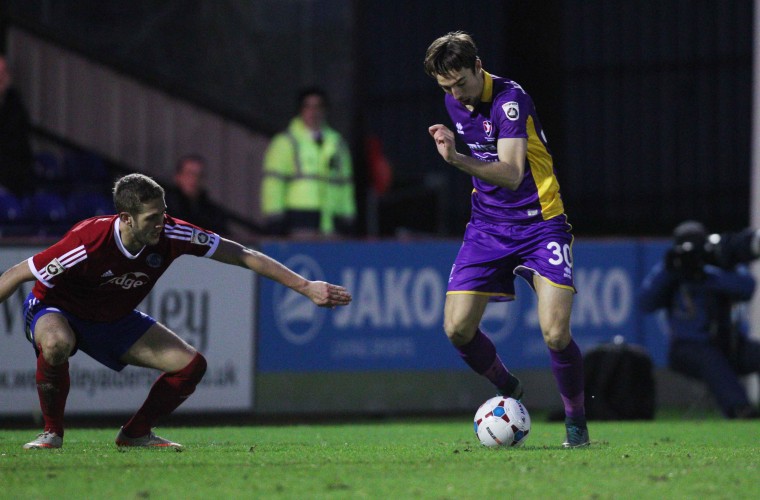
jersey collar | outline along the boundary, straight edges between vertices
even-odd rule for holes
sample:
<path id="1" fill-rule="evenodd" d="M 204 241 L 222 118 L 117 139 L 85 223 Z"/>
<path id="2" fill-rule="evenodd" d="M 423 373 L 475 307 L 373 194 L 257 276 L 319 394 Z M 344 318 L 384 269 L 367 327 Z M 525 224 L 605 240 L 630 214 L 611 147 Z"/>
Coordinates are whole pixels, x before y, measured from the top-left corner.
<path id="1" fill-rule="evenodd" d="M 114 236 L 117 246 L 122 254 L 126 257 L 133 260 L 137 258 L 145 247 L 141 248 L 139 252 L 133 255 L 128 251 L 124 245 L 120 235 L 120 218 L 117 216 L 114 223 Z"/>
<path id="2" fill-rule="evenodd" d="M 483 102 L 491 102 L 493 97 L 493 80 L 491 75 L 483 69 L 484 83 L 483 89 L 480 101 Z"/>

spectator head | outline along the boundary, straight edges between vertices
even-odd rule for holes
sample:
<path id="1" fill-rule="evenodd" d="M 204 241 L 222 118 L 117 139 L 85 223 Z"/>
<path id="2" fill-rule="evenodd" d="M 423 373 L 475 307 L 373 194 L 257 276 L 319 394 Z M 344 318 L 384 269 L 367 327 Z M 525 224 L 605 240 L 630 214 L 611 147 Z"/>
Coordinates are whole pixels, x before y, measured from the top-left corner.
<path id="1" fill-rule="evenodd" d="M 307 127 L 312 130 L 317 130 L 321 128 L 325 122 L 326 118 L 326 114 L 328 107 L 328 100 L 326 92 L 318 87 L 309 87 L 300 91 L 298 96 L 299 114 Z"/>
<path id="2" fill-rule="evenodd" d="M 674 242 L 676 246 L 682 246 L 686 244 L 695 249 L 704 247 L 707 236 L 707 231 L 704 225 L 700 222 L 692 220 L 688 220 L 681 223 L 674 229 L 673 234 Z"/>
<path id="3" fill-rule="evenodd" d="M 0 95 L 3 95 L 11 85 L 11 75 L 7 63 L 7 61 L 4 55 L 0 54 Z"/>
<path id="4" fill-rule="evenodd" d="M 196 199 L 202 194 L 204 187 L 206 161 L 203 156 L 196 154 L 189 154 L 179 158 L 176 164 L 174 179 L 176 187 L 186 196 L 192 199 Z"/>

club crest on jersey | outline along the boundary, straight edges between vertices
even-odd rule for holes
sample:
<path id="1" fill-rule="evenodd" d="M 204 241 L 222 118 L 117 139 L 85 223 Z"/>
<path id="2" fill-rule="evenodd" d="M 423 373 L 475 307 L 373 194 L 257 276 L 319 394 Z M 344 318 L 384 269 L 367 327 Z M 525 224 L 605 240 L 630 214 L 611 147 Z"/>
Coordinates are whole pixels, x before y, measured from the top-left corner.
<path id="1" fill-rule="evenodd" d="M 510 101 L 502 105 L 502 109 L 507 117 L 510 121 L 516 121 L 519 117 L 519 104 L 515 101 Z"/>
<path id="2" fill-rule="evenodd" d="M 163 259 L 161 255 L 154 253 L 147 255 L 146 261 L 147 265 L 152 268 L 158 268 L 162 265 Z"/>
<path id="3" fill-rule="evenodd" d="M 202 231 L 193 228 L 193 235 L 192 233 L 191 243 L 202 245 L 209 245 L 211 239 L 210 235 Z"/>
<path id="4" fill-rule="evenodd" d="M 52 261 L 45 266 L 45 272 L 51 277 L 58 275 L 64 272 L 64 268 L 57 259 L 53 259 Z"/>
<path id="5" fill-rule="evenodd" d="M 483 128 L 486 135 L 490 137 L 492 134 L 493 130 L 493 126 L 491 121 L 490 120 L 487 120 L 483 121 Z"/>

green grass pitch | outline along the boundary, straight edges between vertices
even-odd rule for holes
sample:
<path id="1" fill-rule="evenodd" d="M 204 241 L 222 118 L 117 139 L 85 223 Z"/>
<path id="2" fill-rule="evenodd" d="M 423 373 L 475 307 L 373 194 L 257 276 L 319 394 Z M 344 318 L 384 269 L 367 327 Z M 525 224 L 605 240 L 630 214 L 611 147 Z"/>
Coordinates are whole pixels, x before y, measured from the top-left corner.
<path id="1" fill-rule="evenodd" d="M 117 429 L 68 428 L 62 450 L 24 450 L 21 446 L 35 436 L 34 430 L 0 430 L 0 498 L 214 499 L 219 498 L 422 498 L 441 499 L 512 498 L 591 498 L 701 498 L 760 498 L 760 422 L 713 419 L 590 423 L 592 444 L 588 449 L 564 450 L 560 446 L 564 436 L 563 424 L 534 421 L 531 434 L 522 449 L 488 449 L 477 443 L 469 417 L 440 420 L 395 420 L 358 422 L 354 424 L 210 427 L 160 427 L 156 432 L 184 444 L 185 450 L 117 449 L 113 442 Z"/>

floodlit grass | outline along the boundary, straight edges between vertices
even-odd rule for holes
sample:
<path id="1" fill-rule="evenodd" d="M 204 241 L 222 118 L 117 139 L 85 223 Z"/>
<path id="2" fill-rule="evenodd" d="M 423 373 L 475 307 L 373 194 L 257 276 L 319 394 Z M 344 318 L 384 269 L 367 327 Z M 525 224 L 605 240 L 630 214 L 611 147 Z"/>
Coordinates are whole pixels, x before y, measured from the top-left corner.
<path id="1" fill-rule="evenodd" d="M 563 424 L 534 421 L 532 432 L 523 449 L 489 449 L 478 445 L 467 417 L 457 420 L 372 422 L 349 425 L 304 425 L 241 427 L 162 427 L 157 432 L 186 445 L 184 450 L 117 449 L 113 443 L 117 429 L 69 428 L 61 450 L 22 450 L 22 445 L 34 437 L 34 431 L 0 430 L 0 498 L 367 498 L 433 498 L 438 499 L 497 498 L 758 498 L 760 494 L 760 422 L 719 420 L 592 423 L 590 449 L 562 450 Z"/>

